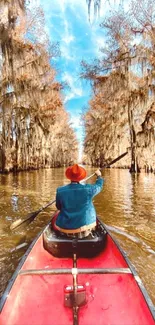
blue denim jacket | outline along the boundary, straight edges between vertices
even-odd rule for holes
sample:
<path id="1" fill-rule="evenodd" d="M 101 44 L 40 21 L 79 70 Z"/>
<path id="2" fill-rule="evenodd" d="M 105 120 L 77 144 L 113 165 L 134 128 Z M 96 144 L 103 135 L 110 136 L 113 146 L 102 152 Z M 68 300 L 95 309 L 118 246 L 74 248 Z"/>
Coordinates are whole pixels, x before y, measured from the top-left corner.
<path id="1" fill-rule="evenodd" d="M 60 187 L 57 189 L 56 200 L 56 207 L 60 212 L 56 220 L 56 225 L 62 228 L 69 229 L 76 229 L 81 227 L 96 222 L 96 212 L 94 206 L 92 202 L 92 198 L 100 192 L 103 186 L 104 181 L 102 177 L 98 177 L 95 184 L 87 184 L 83 185 L 80 183 L 71 183 L 65 186 Z"/>

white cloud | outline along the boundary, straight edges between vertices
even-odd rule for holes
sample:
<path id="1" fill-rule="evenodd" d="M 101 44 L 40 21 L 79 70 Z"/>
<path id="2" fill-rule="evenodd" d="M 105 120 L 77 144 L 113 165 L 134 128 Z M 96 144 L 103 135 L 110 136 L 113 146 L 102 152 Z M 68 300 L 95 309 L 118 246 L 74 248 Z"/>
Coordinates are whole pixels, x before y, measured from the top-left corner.
<path id="1" fill-rule="evenodd" d="M 123 4 L 123 6 L 125 10 L 128 10 L 129 9 L 129 5 L 130 1 L 128 0 L 123 1 L 119 0 L 108 0 L 110 1 L 101 0 L 100 16 L 101 18 L 104 17 L 105 17 L 106 12 L 110 10 L 119 10 L 119 6 L 122 2 Z"/>
<path id="2" fill-rule="evenodd" d="M 69 93 L 69 94 L 65 96 L 64 103 L 65 103 L 73 98 L 74 98 L 74 93 Z"/>
<path id="3" fill-rule="evenodd" d="M 63 42 L 68 45 L 73 41 L 75 40 L 75 37 L 72 35 L 68 33 L 66 33 L 62 38 L 62 42 Z"/>
<path id="4" fill-rule="evenodd" d="M 61 53 L 61 55 L 65 60 L 69 61 L 67 60 L 74 61 L 75 59 L 76 58 L 72 55 L 71 54 L 70 48 L 66 46 L 63 44 L 61 44 L 60 47 Z"/>
<path id="5" fill-rule="evenodd" d="M 81 81 L 74 78 L 75 77 L 71 75 L 71 74 L 66 71 L 62 76 L 62 80 L 67 82 L 68 86 L 69 84 L 70 90 L 68 94 L 67 92 L 65 99 L 65 103 L 68 99 L 69 100 L 73 98 L 80 97 L 83 95 L 83 91 L 81 83 Z"/>
<path id="6" fill-rule="evenodd" d="M 62 36 L 62 42 L 63 42 L 67 45 L 69 45 L 72 41 L 76 40 L 75 39 L 72 33 L 70 32 L 71 28 L 71 27 L 68 21 L 66 20 L 68 19 L 64 19 L 64 30 Z"/>
<path id="7" fill-rule="evenodd" d="M 51 16 L 57 12 L 59 12 L 59 17 L 61 18 L 62 14 L 64 17 L 65 11 L 68 8 L 66 7 L 70 7 L 71 10 L 77 14 L 78 18 L 82 16 L 80 14 L 82 11 L 83 15 L 85 15 L 87 18 L 87 5 L 85 0 L 54 0 L 50 1 L 36 0 L 38 3 L 40 2 L 46 13 L 46 14 Z"/>
<path id="8" fill-rule="evenodd" d="M 104 37 L 98 36 L 97 36 L 95 40 L 95 42 L 96 42 L 99 49 L 105 46 L 105 41 Z"/>
<path id="9" fill-rule="evenodd" d="M 71 123 L 73 128 L 79 129 L 80 127 L 80 130 L 82 126 L 81 123 L 81 119 L 80 115 L 74 115 L 76 116 L 72 116 L 70 120 Z"/>
<path id="10" fill-rule="evenodd" d="M 62 78 L 63 81 L 68 81 L 66 82 L 70 85 L 68 86 L 71 86 L 73 82 L 73 78 L 71 74 L 70 75 L 67 71 L 63 73 Z"/>

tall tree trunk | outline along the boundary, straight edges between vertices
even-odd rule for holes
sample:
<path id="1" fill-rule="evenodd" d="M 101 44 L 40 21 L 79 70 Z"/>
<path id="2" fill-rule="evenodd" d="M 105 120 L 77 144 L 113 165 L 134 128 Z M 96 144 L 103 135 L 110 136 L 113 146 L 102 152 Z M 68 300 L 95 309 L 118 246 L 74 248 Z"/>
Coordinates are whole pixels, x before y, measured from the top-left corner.
<path id="1" fill-rule="evenodd" d="M 5 156 L 6 148 L 5 133 L 5 126 L 6 128 L 5 119 L 5 112 L 4 108 L 2 108 L 3 112 L 2 125 L 2 137 L 1 152 L 1 167 L 2 173 L 4 173 L 6 169 L 6 154 Z"/>
<path id="2" fill-rule="evenodd" d="M 133 119 L 133 111 L 129 103 L 128 106 L 128 117 L 130 133 L 130 137 L 131 153 L 131 166 L 129 171 L 132 173 L 139 173 L 140 171 L 140 169 L 138 165 L 136 154 L 136 145 L 137 147 L 136 138 L 136 134 Z"/>

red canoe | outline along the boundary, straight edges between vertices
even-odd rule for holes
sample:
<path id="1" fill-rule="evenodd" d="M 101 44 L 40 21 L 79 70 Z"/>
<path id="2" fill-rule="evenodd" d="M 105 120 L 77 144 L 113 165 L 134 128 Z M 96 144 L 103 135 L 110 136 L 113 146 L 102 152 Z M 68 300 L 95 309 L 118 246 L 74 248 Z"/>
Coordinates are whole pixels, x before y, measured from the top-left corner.
<path id="1" fill-rule="evenodd" d="M 154 307 L 140 279 L 122 251 L 116 242 L 112 239 L 111 235 L 107 233 L 105 246 L 95 257 L 83 257 L 77 256 L 74 252 L 74 257 L 54 257 L 44 248 L 43 243 L 44 230 L 33 242 L 24 256 L 9 283 L 1 299 L 0 306 L 1 310 L 0 321 L 0 325 L 68 325 L 72 324 L 87 325 L 154 325 Z M 53 247 L 57 248 L 59 246 L 55 243 Z"/>

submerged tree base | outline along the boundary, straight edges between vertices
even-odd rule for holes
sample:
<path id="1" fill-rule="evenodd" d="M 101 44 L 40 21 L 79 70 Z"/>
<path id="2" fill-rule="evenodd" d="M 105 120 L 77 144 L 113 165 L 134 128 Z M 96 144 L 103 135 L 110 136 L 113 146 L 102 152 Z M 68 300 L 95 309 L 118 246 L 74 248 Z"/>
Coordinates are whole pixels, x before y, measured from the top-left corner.
<path id="1" fill-rule="evenodd" d="M 130 170 L 129 168 L 130 173 L 140 173 L 140 169 L 138 165 L 133 165 L 135 164 L 131 165 Z"/>

